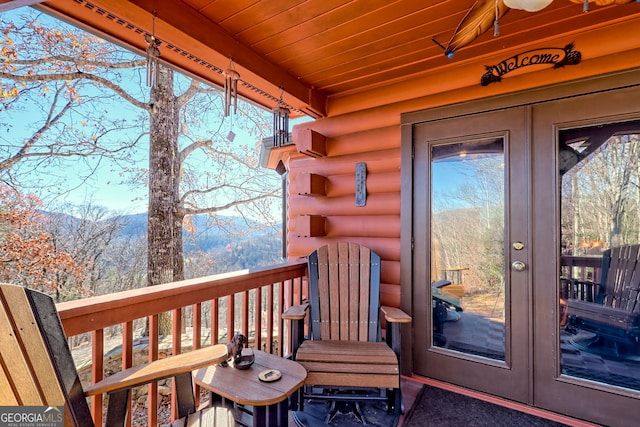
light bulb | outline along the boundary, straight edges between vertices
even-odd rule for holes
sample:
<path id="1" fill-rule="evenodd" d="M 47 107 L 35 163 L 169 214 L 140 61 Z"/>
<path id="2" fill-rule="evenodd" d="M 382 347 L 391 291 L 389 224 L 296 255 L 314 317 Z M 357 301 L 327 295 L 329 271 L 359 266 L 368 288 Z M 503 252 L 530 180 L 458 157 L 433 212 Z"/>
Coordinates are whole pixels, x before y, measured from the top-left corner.
<path id="1" fill-rule="evenodd" d="M 549 5 L 554 0 L 504 0 L 504 4 L 509 7 L 513 9 L 521 9 L 530 12 L 535 12 L 543 9 Z"/>

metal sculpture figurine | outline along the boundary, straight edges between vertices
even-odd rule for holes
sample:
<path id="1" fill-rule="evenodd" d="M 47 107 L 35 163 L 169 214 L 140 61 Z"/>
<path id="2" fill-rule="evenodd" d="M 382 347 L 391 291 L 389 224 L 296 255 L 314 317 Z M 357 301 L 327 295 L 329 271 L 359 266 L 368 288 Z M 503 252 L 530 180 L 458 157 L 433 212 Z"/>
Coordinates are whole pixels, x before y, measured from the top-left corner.
<path id="1" fill-rule="evenodd" d="M 227 349 L 228 357 L 227 361 L 221 363 L 222 366 L 228 366 L 229 361 L 233 360 L 234 364 L 240 361 L 242 354 L 242 350 L 244 346 L 248 343 L 247 337 L 239 333 L 234 335 L 229 343 L 227 343 Z"/>

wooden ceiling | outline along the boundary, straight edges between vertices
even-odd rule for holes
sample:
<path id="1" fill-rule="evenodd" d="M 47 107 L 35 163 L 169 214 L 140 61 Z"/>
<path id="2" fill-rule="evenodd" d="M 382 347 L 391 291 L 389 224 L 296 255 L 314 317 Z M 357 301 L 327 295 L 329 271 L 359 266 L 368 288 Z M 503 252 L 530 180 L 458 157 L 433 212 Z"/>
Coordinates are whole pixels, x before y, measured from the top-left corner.
<path id="1" fill-rule="evenodd" d="M 274 106 L 283 92 L 285 102 L 297 112 L 319 117 L 327 115 L 329 102 L 334 98 L 359 95 L 380 87 L 464 66 L 472 61 L 499 57 L 501 52 L 520 52 L 534 48 L 556 46 L 553 41 L 570 39 L 584 32 L 640 17 L 640 2 L 600 7 L 592 3 L 589 13 L 583 13 L 581 1 L 556 0 L 544 10 L 533 13 L 511 9 L 499 21 L 499 35 L 495 37 L 493 25 L 473 42 L 457 50 L 451 59 L 443 51 L 462 20 L 471 8 L 488 0 L 167 0 L 51 0 L 40 4 L 44 8 L 89 26 L 102 34 L 119 40 L 139 50 L 145 49 L 143 34 L 152 30 L 152 14 L 156 14 L 155 33 L 162 41 L 162 59 L 215 84 L 223 84 L 222 71 L 230 66 L 230 57 L 241 78 L 240 92 L 243 96 L 267 107 Z M 26 0 L 0 0 L 0 9 L 35 2 Z"/>

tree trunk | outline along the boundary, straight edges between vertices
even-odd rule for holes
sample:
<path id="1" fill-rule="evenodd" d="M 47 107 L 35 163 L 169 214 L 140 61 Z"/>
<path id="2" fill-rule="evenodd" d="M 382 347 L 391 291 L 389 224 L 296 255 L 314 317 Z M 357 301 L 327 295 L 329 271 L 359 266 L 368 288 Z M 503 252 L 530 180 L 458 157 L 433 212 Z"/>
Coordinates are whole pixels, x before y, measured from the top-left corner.
<path id="1" fill-rule="evenodd" d="M 147 286 L 166 283 L 182 279 L 182 269 L 176 270 L 175 266 L 183 264 L 175 260 L 182 257 L 181 230 L 176 231 L 175 223 L 179 200 L 178 161 L 179 107 L 174 92 L 173 71 L 167 67 L 160 67 L 157 85 L 151 89 L 151 101 L 149 167 L 148 243 L 148 267 Z M 171 331 L 171 317 L 168 313 L 160 317 L 160 335 L 169 335 Z"/>

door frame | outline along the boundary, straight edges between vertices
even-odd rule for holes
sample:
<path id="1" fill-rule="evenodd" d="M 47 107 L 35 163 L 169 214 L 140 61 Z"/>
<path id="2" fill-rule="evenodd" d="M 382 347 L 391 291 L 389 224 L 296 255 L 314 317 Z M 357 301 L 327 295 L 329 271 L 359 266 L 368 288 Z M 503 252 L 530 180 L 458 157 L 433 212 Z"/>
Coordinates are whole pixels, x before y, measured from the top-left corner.
<path id="1" fill-rule="evenodd" d="M 417 277 L 414 268 L 413 249 L 415 245 L 429 243 L 413 241 L 414 201 L 413 176 L 414 124 L 462 116 L 470 114 L 573 98 L 629 87 L 640 87 L 640 71 L 635 69 L 594 78 L 559 84 L 502 96 L 489 97 L 452 105 L 438 106 L 425 110 L 403 113 L 401 119 L 401 268 L 401 309 L 415 315 L 414 300 L 414 283 L 424 282 L 427 277 Z M 547 338 L 555 334 L 549 323 L 558 316 L 557 309 L 547 310 L 539 307 L 557 307 L 551 300 L 554 294 L 540 295 L 541 290 L 536 286 L 543 280 L 557 282 L 558 264 L 555 256 L 556 252 L 543 249 L 549 242 L 538 242 L 535 235 L 531 267 L 533 291 L 531 295 L 533 306 L 531 321 L 533 330 L 530 339 L 538 338 L 533 345 L 541 346 L 532 359 L 535 368 L 531 388 L 537 384 L 533 393 L 535 406 L 602 423 L 611 422 L 613 414 L 618 418 L 620 411 L 629 410 L 629 396 L 620 398 L 616 395 L 603 399 L 603 387 L 585 385 L 583 381 L 561 378 L 557 375 L 558 363 L 549 363 L 547 346 L 555 344 Z M 555 209 L 556 202 L 550 193 L 544 194 L 556 183 L 545 182 L 533 184 L 532 195 L 536 207 L 531 217 L 532 226 L 536 229 L 543 226 L 538 215 L 544 209 Z M 414 375 L 415 370 L 413 364 L 414 331 L 418 328 L 431 328 L 431 324 L 425 325 L 412 324 L 403 328 L 402 353 L 403 375 Z M 572 390 L 586 390 L 595 404 L 583 405 L 568 412 L 566 397 L 571 395 Z M 533 161 L 532 176 L 539 176 L 546 163 L 557 167 L 555 162 L 541 156 L 541 150 L 534 147 L 532 151 Z M 546 393 L 546 389 L 559 383 L 564 386 L 563 393 Z M 435 99 L 424 103 L 438 105 Z"/>

